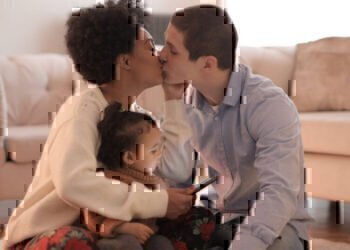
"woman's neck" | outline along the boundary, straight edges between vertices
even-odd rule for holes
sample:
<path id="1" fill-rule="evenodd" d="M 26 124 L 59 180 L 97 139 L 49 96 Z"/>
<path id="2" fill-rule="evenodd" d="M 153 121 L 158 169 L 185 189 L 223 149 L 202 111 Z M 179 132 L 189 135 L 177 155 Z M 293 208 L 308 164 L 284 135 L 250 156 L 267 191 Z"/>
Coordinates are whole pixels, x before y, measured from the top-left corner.
<path id="1" fill-rule="evenodd" d="M 110 103 L 117 102 L 121 103 L 124 110 L 129 110 L 131 105 L 135 102 L 136 98 L 136 96 L 140 93 L 137 93 L 133 91 L 126 91 L 126 90 L 121 83 L 120 85 L 122 86 L 116 86 L 120 84 L 118 83 L 109 83 L 111 84 L 106 84 L 99 86 L 100 89 L 107 102 L 110 104 Z"/>

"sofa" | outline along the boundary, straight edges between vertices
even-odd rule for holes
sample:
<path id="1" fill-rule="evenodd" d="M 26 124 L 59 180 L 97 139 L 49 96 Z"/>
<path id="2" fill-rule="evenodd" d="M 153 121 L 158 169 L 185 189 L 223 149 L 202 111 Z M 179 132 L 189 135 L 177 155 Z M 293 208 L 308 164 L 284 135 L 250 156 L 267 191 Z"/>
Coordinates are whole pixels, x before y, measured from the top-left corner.
<path id="1" fill-rule="evenodd" d="M 65 55 L 48 54 L 30 55 L 0 56 L 0 126 L 1 130 L 0 145 L 0 201 L 22 199 L 31 181 L 44 144 L 48 135 L 52 121 L 60 106 L 72 93 L 74 89 L 74 85 L 72 79 L 72 64 L 69 57 Z"/>
<path id="2" fill-rule="evenodd" d="M 0 57 L 0 120 L 2 129 L 0 159 L 0 200 L 10 200 L 23 198 L 32 178 L 35 168 L 55 114 L 64 100 L 73 93 L 76 86 L 75 80 L 79 78 L 75 74 L 70 59 L 64 55 L 42 54 L 44 55 L 22 55 L 10 57 Z M 333 111 L 331 112 L 301 112 L 302 134 L 305 152 L 306 180 L 306 190 L 310 196 L 335 201 L 350 201 L 350 132 L 350 111 Z M 240 62 L 249 65 L 255 73 L 263 75 L 271 79 L 288 93 L 293 85 L 293 73 L 295 65 L 295 47 L 240 47 Z M 160 85 L 145 91 L 138 99 L 139 104 L 152 111 L 156 117 L 161 118 L 163 113 L 162 104 L 164 98 Z"/>

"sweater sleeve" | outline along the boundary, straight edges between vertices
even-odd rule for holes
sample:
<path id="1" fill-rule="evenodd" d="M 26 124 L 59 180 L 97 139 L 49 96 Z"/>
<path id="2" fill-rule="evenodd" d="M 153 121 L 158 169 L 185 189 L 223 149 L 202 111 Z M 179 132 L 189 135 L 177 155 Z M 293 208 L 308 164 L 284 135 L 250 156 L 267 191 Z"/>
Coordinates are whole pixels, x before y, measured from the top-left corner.
<path id="1" fill-rule="evenodd" d="M 84 119 L 78 116 L 78 118 L 73 118 L 68 120 L 56 127 L 53 127 L 52 135 L 47 147 L 43 153 L 48 154 L 49 166 L 53 182 L 58 196 L 67 203 L 76 208 L 87 208 L 97 213 L 109 218 L 129 221 L 133 218 L 145 218 L 162 217 L 166 214 L 168 198 L 167 193 L 164 189 L 153 193 L 142 184 L 134 182 L 129 186 L 126 184 L 118 182 L 96 174 L 97 162 L 95 157 L 97 150 L 98 138 L 98 134 L 96 125 L 88 119 Z"/>
<path id="2" fill-rule="evenodd" d="M 159 167 L 157 168 L 157 172 L 163 177 L 177 183 L 185 182 L 191 176 L 194 162 L 192 160 L 192 155 L 193 149 L 190 143 L 190 140 L 192 136 L 192 130 L 186 118 L 183 100 L 170 100 L 165 102 L 165 110 L 164 119 L 161 125 L 161 129 L 163 133 L 164 141 L 164 148 Z"/>

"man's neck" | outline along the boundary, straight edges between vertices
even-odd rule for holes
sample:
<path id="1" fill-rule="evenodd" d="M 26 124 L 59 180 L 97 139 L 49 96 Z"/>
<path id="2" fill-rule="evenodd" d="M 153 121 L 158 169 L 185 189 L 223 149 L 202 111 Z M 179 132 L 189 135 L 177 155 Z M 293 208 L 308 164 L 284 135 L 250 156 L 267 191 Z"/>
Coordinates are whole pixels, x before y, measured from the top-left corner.
<path id="1" fill-rule="evenodd" d="M 231 75 L 229 71 L 223 71 L 218 74 L 214 76 L 213 76 L 207 81 L 206 82 L 206 86 L 202 88 L 198 88 L 198 91 L 203 95 L 206 100 L 210 105 L 215 106 L 219 105 L 223 100 L 225 96 L 226 89 L 229 83 L 229 80 Z"/>

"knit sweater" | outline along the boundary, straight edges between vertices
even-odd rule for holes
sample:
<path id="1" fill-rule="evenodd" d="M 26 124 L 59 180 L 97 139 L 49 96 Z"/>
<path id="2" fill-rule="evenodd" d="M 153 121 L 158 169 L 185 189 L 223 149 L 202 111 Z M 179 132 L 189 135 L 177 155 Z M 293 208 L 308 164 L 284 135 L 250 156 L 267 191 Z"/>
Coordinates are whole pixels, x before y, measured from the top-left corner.
<path id="1" fill-rule="evenodd" d="M 102 112 L 108 104 L 99 88 L 89 88 L 85 91 L 70 97 L 61 107 L 54 121 L 31 184 L 23 200 L 11 215 L 6 229 L 4 244 L 5 249 L 24 240 L 54 229 L 71 224 L 78 218 L 81 208 L 87 208 L 109 218 L 127 221 L 136 218 L 144 219 L 161 217 L 165 216 L 168 202 L 168 196 L 166 190 L 145 192 L 146 187 L 138 182 L 133 182 L 130 188 L 126 183 L 115 184 L 109 179 L 103 176 L 96 176 L 97 163 L 96 156 L 99 144 L 99 138 L 97 128 L 97 124 L 100 120 Z M 187 125 L 181 100 L 172 100 L 165 103 L 165 115 L 161 128 L 165 140 L 164 149 L 158 170 L 161 176 L 175 182 L 183 182 L 190 176 L 192 165 L 190 144 L 188 142 L 191 135 L 191 128 Z"/>
<path id="2" fill-rule="evenodd" d="M 135 181 L 143 184 L 147 187 L 153 190 L 164 190 L 167 186 L 165 182 L 159 177 L 154 175 L 150 176 L 144 173 L 134 169 L 125 167 L 114 171 L 104 170 L 104 175 L 108 178 L 116 180 L 116 184 L 122 182 L 130 185 Z M 83 215 L 84 223 L 90 231 L 103 237 L 109 237 L 114 236 L 114 229 L 115 229 L 123 224 L 128 222 L 125 221 L 107 218 L 87 209 L 83 209 Z M 136 222 L 144 224 L 156 231 L 157 229 L 156 223 L 156 219 L 153 218 L 145 220 L 145 219 L 132 220 L 132 222 Z"/>

